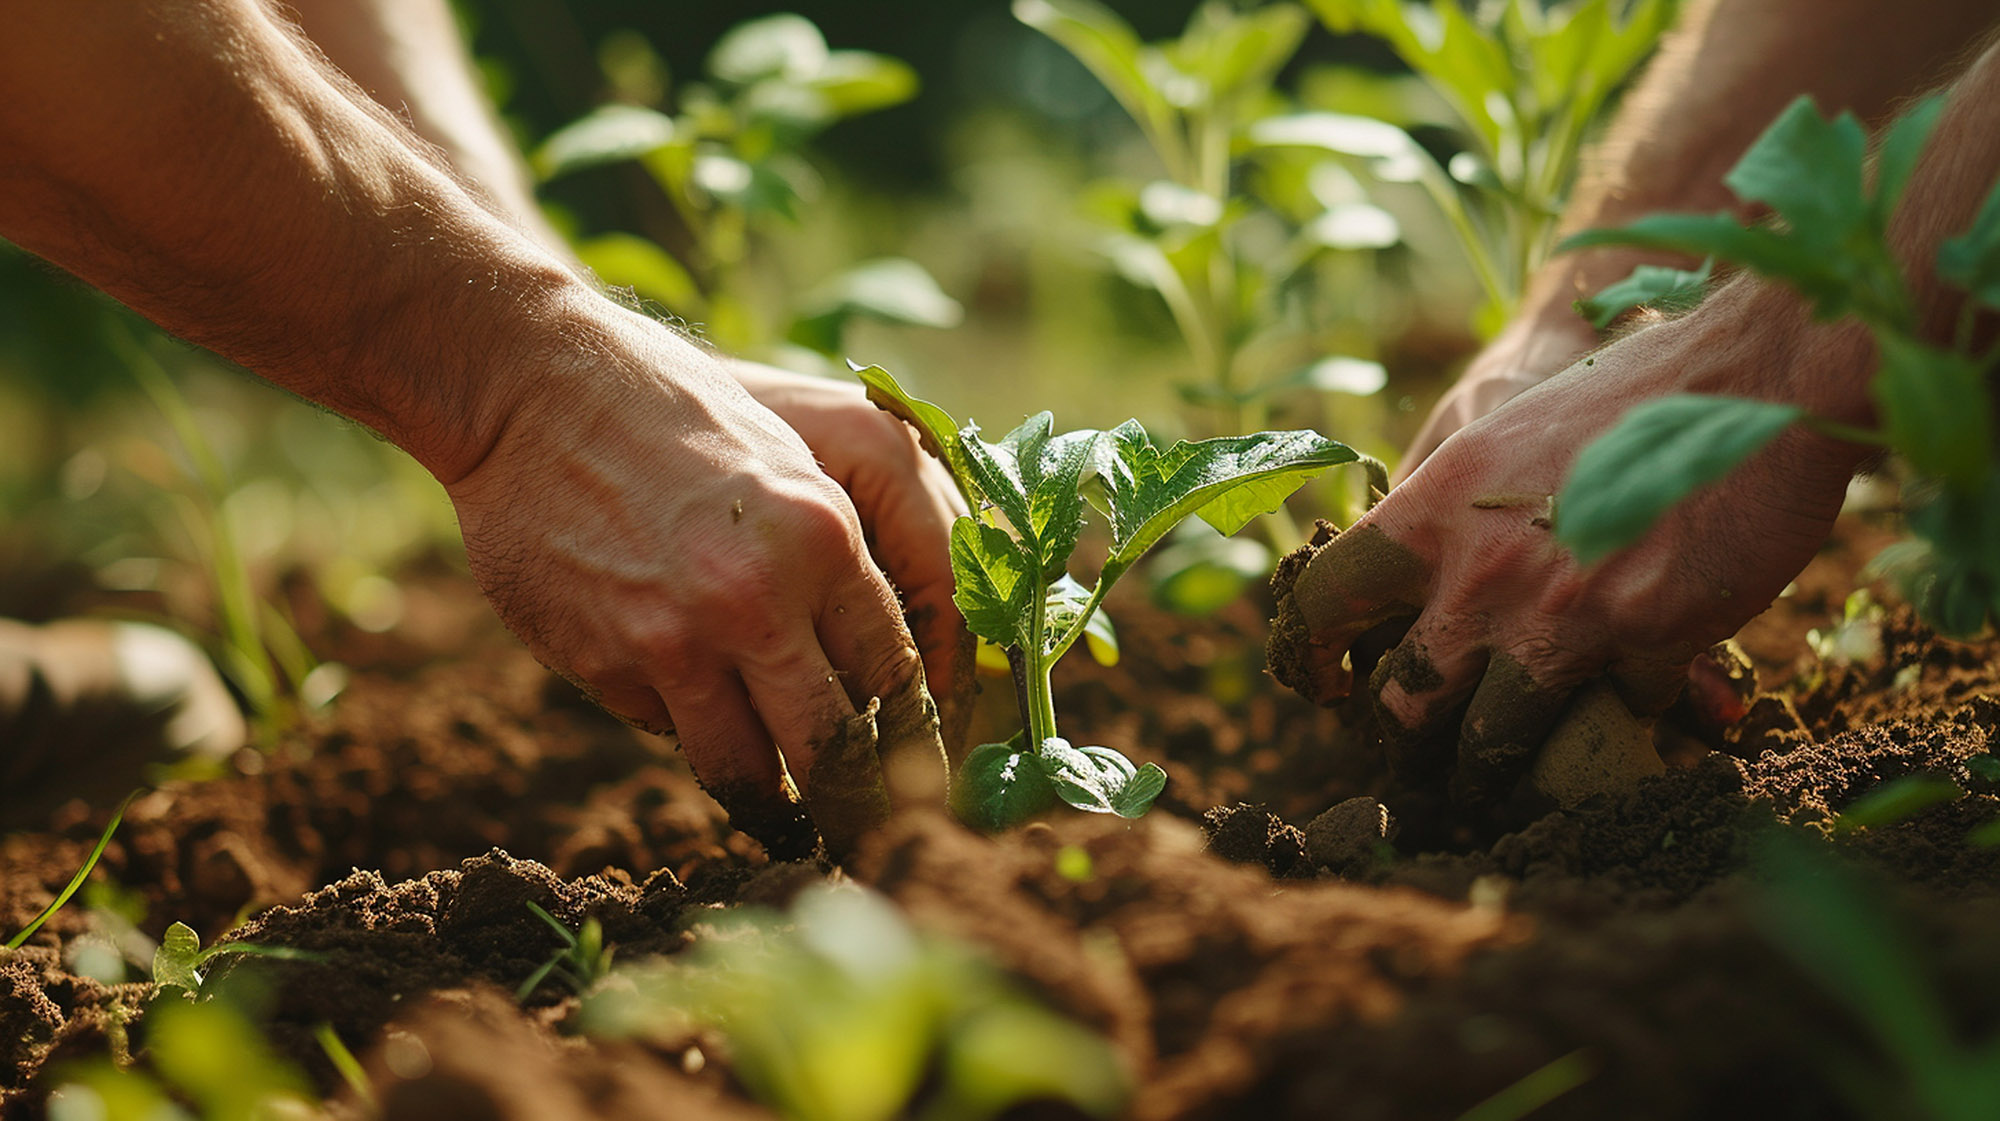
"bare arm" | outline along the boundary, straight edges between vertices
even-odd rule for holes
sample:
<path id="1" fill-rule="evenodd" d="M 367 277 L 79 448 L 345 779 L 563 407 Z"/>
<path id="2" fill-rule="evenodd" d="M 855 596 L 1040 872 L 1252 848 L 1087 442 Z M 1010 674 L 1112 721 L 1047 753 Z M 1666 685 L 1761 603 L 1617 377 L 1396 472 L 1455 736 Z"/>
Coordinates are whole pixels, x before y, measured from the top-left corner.
<path id="1" fill-rule="evenodd" d="M 1873 0 L 1693 0 L 1599 144 L 1586 155 L 1586 172 L 1565 215 L 1563 232 L 1623 224 L 1654 211 L 1745 210 L 1723 184 L 1723 176 L 1786 105 L 1803 93 L 1813 96 L 1825 112 L 1852 110 L 1872 126 L 1885 122 L 1900 105 L 1951 76 L 2000 17 L 1987 0 L 1933 0 L 1916 8 L 1898 8 Z M 1618 246 L 1556 256 L 1532 278 L 1515 320 L 1474 362 L 1435 409 L 1399 467 L 1398 480 L 1412 472 L 1445 438 L 1565 366 L 1597 342 L 1596 333 L 1571 305 L 1627 276 L 1639 263 L 1692 267 L 1696 262 L 1656 252 Z"/>

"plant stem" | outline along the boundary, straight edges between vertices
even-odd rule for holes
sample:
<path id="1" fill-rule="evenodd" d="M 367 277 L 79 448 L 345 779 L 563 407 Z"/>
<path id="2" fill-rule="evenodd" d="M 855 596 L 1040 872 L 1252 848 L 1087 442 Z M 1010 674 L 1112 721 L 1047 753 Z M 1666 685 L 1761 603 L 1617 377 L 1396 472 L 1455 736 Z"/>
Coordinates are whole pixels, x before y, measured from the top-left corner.
<path id="1" fill-rule="evenodd" d="M 1020 660 L 1015 663 L 1017 687 L 1021 692 L 1030 746 L 1036 748 L 1044 741 L 1057 735 L 1052 692 L 1051 669 L 1059 653 L 1047 653 L 1046 636 L 1047 587 L 1037 581 L 1029 627 L 1029 640 Z"/>

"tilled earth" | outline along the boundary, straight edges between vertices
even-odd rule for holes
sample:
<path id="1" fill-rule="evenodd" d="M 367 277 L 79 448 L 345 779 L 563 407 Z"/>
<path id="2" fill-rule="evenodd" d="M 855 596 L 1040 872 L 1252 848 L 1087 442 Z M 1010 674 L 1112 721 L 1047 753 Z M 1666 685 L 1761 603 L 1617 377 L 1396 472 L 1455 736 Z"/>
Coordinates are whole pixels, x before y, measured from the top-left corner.
<path id="1" fill-rule="evenodd" d="M 1944 642 L 1894 607 L 1878 623 L 1881 653 L 1847 665 L 1814 656 L 1804 632 L 1836 623 L 1851 575 L 1881 535 L 1851 522 L 1793 592 L 1741 635 L 1762 689 L 1749 717 L 1730 730 L 1662 730 L 1670 770 L 1625 800 L 1600 799 L 1505 832 L 1431 848 L 1382 842 L 1386 788 L 1367 736 L 1264 679 L 1257 605 L 1190 622 L 1122 604 L 1123 666 L 1062 668 L 1066 728 L 1169 769 L 1163 811 L 1138 824 L 1072 817 L 987 840 L 927 812 L 896 820 L 843 869 L 772 864 L 720 814 L 668 749 L 600 716 L 501 637 L 418 669 L 361 673 L 331 714 L 214 780 L 169 783 L 135 801 L 96 875 L 143 908 L 146 935 L 182 920 L 201 932 L 314 951 L 314 960 L 259 963 L 276 987 L 267 1031 L 347 1116 L 556 1119 L 760 1116 L 711 1040 L 693 1064 L 687 1048 L 587 1042 L 564 1031 L 574 1000 L 549 984 L 518 1005 L 512 991 L 554 948 L 530 900 L 574 928 L 594 916 L 624 962 L 693 945 L 716 908 L 786 901 L 807 883 L 848 876 L 885 893 L 919 926 L 976 944 L 1042 999 L 1107 1036 L 1135 1075 L 1134 1118 L 1455 1118 L 1506 1089 L 1562 1083 L 1535 1118 L 1922 1117 L 1892 1026 L 1838 975 L 1868 960 L 1826 956 L 1824 932 L 1847 921 L 1884 930 L 1892 966 L 1914 971 L 1942 1011 L 1944 1037 L 1985 1047 L 2000 1028 L 2000 969 L 1990 945 L 2000 918 L 2000 852 L 1967 839 L 2000 812 L 2000 791 L 1973 760 L 2000 746 L 2000 642 Z M 77 948 L 103 935 L 100 913 L 73 903 L 18 952 L 0 954 L 0 1116 L 41 1117 L 53 1069 L 117 1045 L 145 1059 L 144 982 L 108 987 L 71 971 Z M 0 931 L 18 929 L 70 878 L 106 820 L 103 798 L 48 806 L 60 773 L 34 791 L 0 791 Z M 1834 831 L 1834 814 L 1887 781 L 1916 773 L 1952 778 L 1969 793 L 1889 825 Z M 375 1079 L 374 1112 L 341 1085 L 312 1032 L 325 1023 L 351 1044 Z M 1090 854 L 1088 877 L 1057 870 L 1067 847 Z M 419 1069 L 394 1058 L 415 1039 L 428 1057 Z M 79 758 L 76 789 L 107 785 Z"/>

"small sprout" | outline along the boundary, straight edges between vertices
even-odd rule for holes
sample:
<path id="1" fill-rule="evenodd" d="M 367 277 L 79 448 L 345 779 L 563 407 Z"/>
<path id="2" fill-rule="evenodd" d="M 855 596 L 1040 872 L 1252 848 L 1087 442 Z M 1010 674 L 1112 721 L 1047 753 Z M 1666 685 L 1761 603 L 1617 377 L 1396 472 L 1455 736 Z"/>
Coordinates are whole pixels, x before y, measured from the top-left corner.
<path id="1" fill-rule="evenodd" d="M 359 1061 L 338 1034 L 330 1022 L 323 1022 L 315 1028 L 314 1037 L 329 1061 L 360 1102 L 372 1109 L 376 1106 L 372 1087 Z"/>
<path id="2" fill-rule="evenodd" d="M 4 948 L 8 950 L 18 949 L 72 898 L 97 865 L 115 832 L 122 822 L 125 812 L 141 791 L 134 790 L 120 803 L 86 860 L 61 892 L 21 930 L 7 941 Z"/>
<path id="3" fill-rule="evenodd" d="M 578 932 L 573 932 L 547 911 L 532 901 L 526 901 L 525 905 L 560 937 L 564 945 L 523 981 L 516 991 L 517 1001 L 525 1001 L 546 978 L 554 974 L 580 995 L 584 993 L 610 972 L 615 948 L 604 945 L 602 924 L 595 918 L 587 918 Z"/>
<path id="4" fill-rule="evenodd" d="M 208 961 L 221 956 L 240 955 L 299 961 L 324 961 L 324 955 L 295 947 L 272 946 L 243 942 L 218 943 L 203 949 L 198 932 L 185 923 L 175 922 L 166 931 L 154 955 L 152 966 L 153 981 L 160 986 L 182 989 L 191 1000 L 199 991 L 205 976 L 202 968 Z"/>

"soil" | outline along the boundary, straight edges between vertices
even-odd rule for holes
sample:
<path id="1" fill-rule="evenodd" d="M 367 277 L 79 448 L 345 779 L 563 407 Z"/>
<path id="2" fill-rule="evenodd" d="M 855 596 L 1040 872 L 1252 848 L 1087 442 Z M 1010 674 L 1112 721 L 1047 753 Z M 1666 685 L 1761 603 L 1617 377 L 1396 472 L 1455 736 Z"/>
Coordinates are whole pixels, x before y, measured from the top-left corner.
<path id="1" fill-rule="evenodd" d="M 56 1074 L 74 1059 L 122 1051 L 146 1062 L 146 983 L 101 984 L 78 972 L 79 950 L 117 935 L 113 901 L 155 939 L 175 920 L 227 938 L 310 951 L 309 960 L 219 957 L 210 982 L 261 986 L 268 1038 L 317 1083 L 333 1115 L 402 1118 L 732 1118 L 766 1116 L 734 1076 L 719 1039 L 604 1043 L 574 1035 L 569 990 L 547 980 L 517 1003 L 513 992 L 558 946 L 531 901 L 574 930 L 594 917 L 621 961 L 679 952 L 709 935 L 716 910 L 785 902 L 807 884 L 847 877 L 882 891 L 920 928 L 963 938 L 1019 978 L 1031 993 L 1109 1038 L 1135 1076 L 1134 1118 L 1457 1118 L 1503 1091 L 1516 1096 L 1486 1118 L 1922 1117 L 1889 1017 L 1866 1005 L 1863 973 L 1910 970 L 1940 1010 L 1942 1037 L 1987 1050 L 2000 1024 L 2000 971 L 1988 946 L 2000 913 L 2000 852 L 1969 837 L 2000 814 L 2000 788 L 1982 757 L 2000 745 L 2000 642 L 1946 642 L 1896 606 L 1883 612 L 1879 656 L 1839 665 L 1813 655 L 1805 632 L 1835 625 L 1855 571 L 1883 540 L 1881 529 L 1851 519 L 1791 593 L 1739 636 L 1759 686 L 1742 719 L 1720 728 L 1682 711 L 1654 731 L 1665 773 L 1589 796 L 1503 832 L 1441 829 L 1421 794 L 1393 788 L 1365 726 L 1305 703 L 1269 681 L 1261 656 L 1270 603 L 1247 602 L 1199 620 L 1165 616 L 1131 595 L 1115 605 L 1126 661 L 1112 670 L 1074 660 L 1057 671 L 1066 731 L 1168 769 L 1161 810 L 1136 824 L 1072 814 L 989 839 L 903 804 L 844 861 L 775 862 L 727 821 L 665 744 L 605 718 L 491 628 L 445 653 L 371 637 L 346 695 L 267 754 L 239 752 L 223 776 L 168 781 L 135 802 L 100 865 L 98 905 L 66 907 L 20 951 L 0 954 L 0 1118 L 42 1117 Z M 49 793 L 111 785 L 104 758 L 77 750 L 71 770 L 0 794 L 0 932 L 21 927 L 75 871 L 102 828 L 110 803 Z M 1885 826 L 1834 829 L 1838 811 L 1891 780 L 1918 773 L 1952 778 L 1968 793 Z M 377 1104 L 363 1106 L 313 1037 L 327 1024 L 363 1059 Z M 1825 932 L 1885 930 L 1874 957 L 1840 958 Z M 1003 681 L 985 697 L 989 725 L 1011 711 Z M 321 648 L 348 651 L 350 638 L 327 626 Z"/>

